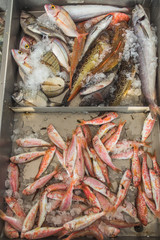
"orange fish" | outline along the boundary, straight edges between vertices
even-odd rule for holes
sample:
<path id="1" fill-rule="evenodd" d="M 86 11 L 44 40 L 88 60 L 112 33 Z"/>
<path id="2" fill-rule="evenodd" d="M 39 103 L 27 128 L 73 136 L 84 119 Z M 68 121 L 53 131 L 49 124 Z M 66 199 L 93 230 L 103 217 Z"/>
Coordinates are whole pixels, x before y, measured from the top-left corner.
<path id="1" fill-rule="evenodd" d="M 138 155 L 138 147 L 136 146 L 134 146 L 134 152 L 132 160 L 132 166 L 131 170 L 132 168 L 133 183 L 135 187 L 138 187 L 139 183 L 140 185 L 141 179 L 141 168 L 140 161 Z"/>
<path id="2" fill-rule="evenodd" d="M 147 164 L 147 154 L 145 153 L 143 154 L 142 155 L 142 160 L 143 158 L 142 167 L 142 177 L 144 188 L 146 195 L 149 199 L 152 199 L 153 198 L 152 193 L 151 181 L 150 179 L 149 172 Z"/>
<path id="3" fill-rule="evenodd" d="M 146 140 L 149 136 L 151 133 L 155 123 L 155 118 L 152 118 L 152 116 L 150 112 L 144 122 L 142 133 L 142 142 Z"/>
<path id="4" fill-rule="evenodd" d="M 160 168 L 157 161 L 156 153 L 154 152 L 153 156 L 151 153 L 147 152 L 151 159 L 153 164 L 153 167 L 156 173 L 160 176 Z"/>
<path id="5" fill-rule="evenodd" d="M 19 234 L 17 230 L 12 227 L 8 222 L 5 222 L 4 230 L 5 236 L 9 238 L 10 239 L 19 238 Z M 13 217 L 13 213 L 9 207 L 7 207 L 7 209 L 6 214 L 11 217 Z"/>
<path id="6" fill-rule="evenodd" d="M 138 192 L 136 200 L 136 203 L 138 215 L 139 220 L 141 221 L 144 226 L 146 226 L 148 223 L 148 219 L 147 215 L 148 211 L 147 213 L 147 208 L 144 197 L 143 196 L 142 189 L 141 191 L 141 187 L 139 184 L 138 188 Z"/>

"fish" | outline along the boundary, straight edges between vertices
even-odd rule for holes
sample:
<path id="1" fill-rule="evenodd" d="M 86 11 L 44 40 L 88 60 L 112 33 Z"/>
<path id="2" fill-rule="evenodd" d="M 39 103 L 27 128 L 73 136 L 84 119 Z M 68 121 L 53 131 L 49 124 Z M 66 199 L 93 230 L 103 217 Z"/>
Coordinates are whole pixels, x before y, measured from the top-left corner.
<path id="1" fill-rule="evenodd" d="M 82 130 L 85 138 L 88 146 L 90 146 L 92 143 L 92 134 L 90 129 L 88 125 L 82 125 Z"/>
<path id="2" fill-rule="evenodd" d="M 111 129 L 116 126 L 116 124 L 111 122 L 109 123 L 107 123 L 101 126 L 98 130 L 96 134 L 99 138 L 102 138 L 105 133 L 106 133 Z"/>
<path id="3" fill-rule="evenodd" d="M 37 43 L 34 38 L 31 37 L 26 35 L 26 36 L 23 37 L 20 42 L 19 46 L 19 50 L 23 52 L 26 52 L 29 56 L 32 50 L 34 45 Z"/>
<path id="4" fill-rule="evenodd" d="M 8 176 L 10 184 L 10 187 L 13 192 L 13 196 L 14 195 L 18 192 L 19 192 L 19 169 L 17 165 L 11 162 L 8 166 L 7 171 L 8 169 Z"/>
<path id="5" fill-rule="evenodd" d="M 142 193 L 144 199 L 146 203 L 146 204 L 150 210 L 155 216 L 155 217 L 160 218 L 160 213 L 156 210 L 156 206 L 155 203 L 146 196 L 145 192 Z"/>
<path id="6" fill-rule="evenodd" d="M 157 66 L 156 47 L 156 37 L 151 27 L 149 19 L 142 6 L 139 4 L 140 5 L 136 5 L 132 12 L 132 20 L 134 31 L 138 41 L 139 45 L 138 51 L 140 64 L 139 65 L 139 74 L 142 85 L 142 91 L 146 100 L 146 101 L 149 105 L 152 116 L 153 117 L 154 117 L 158 114 L 160 114 L 160 110 L 156 103 L 156 90 L 155 86 L 156 80 L 156 70 Z"/>
<path id="7" fill-rule="evenodd" d="M 101 140 L 103 144 L 116 132 L 117 128 L 117 126 L 114 127 L 105 134 L 101 139 Z"/>
<path id="8" fill-rule="evenodd" d="M 58 200 L 62 201 L 63 197 L 64 197 L 65 191 L 61 190 L 57 191 L 54 191 L 47 194 L 47 197 L 51 199 Z M 79 201 L 84 202 L 87 200 L 77 195 L 73 195 L 72 201 L 73 200 L 74 201 Z"/>
<path id="9" fill-rule="evenodd" d="M 5 26 L 5 22 L 4 18 L 0 17 L 0 35 L 3 35 L 4 33 Z"/>
<path id="10" fill-rule="evenodd" d="M 138 187 L 141 182 L 141 169 L 140 160 L 138 156 L 138 147 L 136 146 L 134 146 L 134 153 L 132 159 L 132 168 L 131 166 L 132 171 L 133 181 L 133 185 L 136 187 Z"/>
<path id="11" fill-rule="evenodd" d="M 107 28 L 111 22 L 113 17 L 112 15 L 109 15 L 107 16 L 102 20 L 92 27 L 87 37 L 83 51 L 81 56 L 83 59 L 83 57 L 90 47 L 93 42 L 103 30 L 107 29 Z"/>
<path id="12" fill-rule="evenodd" d="M 30 13 L 28 12 L 22 11 L 20 17 L 20 24 L 23 30 L 23 32 L 31 37 L 33 37 L 37 42 L 41 40 L 41 36 L 37 35 L 39 34 L 34 33 L 28 29 L 28 26 L 31 26 L 35 24 L 36 22 L 36 17 Z"/>
<path id="13" fill-rule="evenodd" d="M 63 167 L 64 169 L 65 167 L 65 162 L 62 154 L 56 149 L 55 153 L 57 157 L 58 160 Z"/>
<path id="14" fill-rule="evenodd" d="M 57 131 L 52 124 L 50 124 L 47 129 L 48 135 L 48 136 L 53 143 L 58 147 L 62 149 L 65 149 L 66 147 L 66 145 L 64 141 Z"/>
<path id="15" fill-rule="evenodd" d="M 102 171 L 101 167 L 100 167 L 98 162 L 97 159 L 97 155 L 95 151 L 93 150 L 95 149 L 90 149 L 90 151 L 93 157 L 92 160 L 93 158 L 93 167 L 95 175 L 96 178 L 102 182 L 106 183 L 105 182 L 105 178 Z"/>
<path id="16" fill-rule="evenodd" d="M 47 196 L 48 192 L 46 191 L 44 191 L 41 196 L 39 204 L 39 214 L 38 223 L 38 227 L 40 228 L 45 220 L 47 213 Z"/>
<path id="17" fill-rule="evenodd" d="M 117 228 L 129 228 L 137 226 L 141 225 L 139 224 L 141 223 L 137 222 L 129 223 L 131 222 L 127 223 L 129 222 L 114 219 L 112 220 L 103 219 L 103 220 L 107 225 Z"/>
<path id="18" fill-rule="evenodd" d="M 116 145 L 112 152 L 114 152 L 114 151 L 119 149 L 121 151 L 123 150 L 121 149 L 126 150 L 133 148 L 134 146 L 141 147 L 150 147 L 149 143 L 145 142 L 137 141 L 128 140 L 124 139 L 123 140 L 119 140 Z"/>
<path id="19" fill-rule="evenodd" d="M 96 134 L 93 139 L 93 145 L 95 150 L 97 154 L 101 159 L 101 160 L 114 170 L 114 171 L 118 172 L 122 171 L 114 165 L 109 154 L 107 150 L 103 144 L 100 139 Z"/>
<path id="20" fill-rule="evenodd" d="M 68 149 L 65 160 L 65 164 L 67 171 L 70 176 L 72 176 L 76 160 L 77 154 L 77 140 L 76 133 L 73 133 L 71 142 L 68 148 Z"/>
<path id="21" fill-rule="evenodd" d="M 147 137 L 148 138 L 152 131 L 155 123 L 155 118 L 152 118 L 152 116 L 150 112 L 144 122 L 142 133 L 142 142 L 146 141 Z"/>
<path id="22" fill-rule="evenodd" d="M 8 205 L 10 208 L 18 218 L 19 219 L 23 222 L 26 216 L 25 212 L 24 211 L 19 203 L 16 198 L 12 197 L 5 197 L 5 200 Z"/>
<path id="23" fill-rule="evenodd" d="M 45 171 L 48 167 L 52 160 L 55 154 L 56 148 L 55 146 L 51 147 L 46 151 L 46 152 L 42 160 L 40 165 L 39 170 L 35 178 L 36 181 Z"/>
<path id="24" fill-rule="evenodd" d="M 4 233 L 6 237 L 10 239 L 19 238 L 19 234 L 17 230 L 12 227 L 8 222 L 5 222 L 4 229 Z M 9 207 L 7 207 L 7 209 L 6 214 L 11 217 L 13 217 L 13 213 Z"/>
<path id="25" fill-rule="evenodd" d="M 0 208 L 0 218 L 5 221 L 9 224 L 15 229 L 19 232 L 21 232 L 22 228 L 22 221 L 19 219 L 17 219 L 13 217 L 7 216 Z"/>
<path id="26" fill-rule="evenodd" d="M 87 125 L 85 124 L 90 125 L 102 125 L 112 121 L 118 117 L 118 114 L 114 112 L 112 112 L 106 113 L 108 112 L 105 113 L 101 116 L 94 118 L 91 120 L 81 120 L 80 126 L 81 125 Z"/>
<path id="27" fill-rule="evenodd" d="M 117 228 L 113 227 L 107 225 L 101 221 L 101 224 L 98 226 L 100 230 L 103 234 L 105 237 L 116 237 L 120 232 L 121 231 Z"/>
<path id="28" fill-rule="evenodd" d="M 50 147 L 51 145 L 51 144 L 41 139 L 35 138 L 20 138 L 16 140 L 16 144 L 21 147 L 29 148 L 34 147 Z"/>
<path id="29" fill-rule="evenodd" d="M 110 151 L 112 150 L 118 141 L 120 137 L 120 135 L 122 131 L 124 124 L 125 126 L 126 121 L 122 122 L 121 121 L 115 133 L 106 141 L 104 145 L 107 150 Z"/>
<path id="30" fill-rule="evenodd" d="M 50 207 L 47 208 L 47 213 L 49 213 L 58 208 L 59 208 L 61 201 L 59 200 L 52 200 L 52 203 L 51 201 Z"/>
<path id="31" fill-rule="evenodd" d="M 70 69 L 69 62 L 69 57 L 66 51 L 66 50 L 60 40 L 59 40 L 55 38 L 56 39 L 52 39 L 51 42 L 51 47 L 52 51 L 57 58 L 61 66 L 65 68 L 69 73 Z"/>
<path id="32" fill-rule="evenodd" d="M 90 155 L 89 155 L 87 150 L 83 148 L 82 150 L 83 154 L 84 160 L 85 165 L 90 175 L 90 176 L 94 177 L 95 176 L 93 168 L 93 165 L 91 160 Z"/>
<path id="33" fill-rule="evenodd" d="M 67 184 L 65 183 L 56 183 L 52 184 L 46 187 L 45 190 L 46 191 L 49 193 L 50 192 L 58 190 L 66 190 L 67 186 Z"/>
<path id="34" fill-rule="evenodd" d="M 147 152 L 147 153 L 152 161 L 154 170 L 160 177 L 160 168 L 157 161 L 156 152 L 153 153 L 153 156 L 151 153 Z"/>
<path id="35" fill-rule="evenodd" d="M 109 13 L 114 12 L 127 12 L 130 10 L 127 8 L 122 8 L 106 5 L 71 5 L 66 5 L 62 7 L 69 13 L 69 14 L 73 20 L 73 21 L 78 22 L 80 22 L 94 17 Z"/>
<path id="36" fill-rule="evenodd" d="M 59 62 L 57 58 L 52 51 L 47 51 L 41 58 L 40 62 L 43 64 L 44 64 L 52 71 L 54 75 L 58 74 L 60 71 L 60 66 Z"/>
<path id="37" fill-rule="evenodd" d="M 75 183 L 75 182 L 76 181 L 72 180 L 69 187 L 68 188 L 64 196 L 60 205 L 60 210 L 62 211 L 66 211 L 70 209 L 72 202 L 73 195 L 73 191 Z"/>
<path id="38" fill-rule="evenodd" d="M 142 154 L 142 160 L 143 158 L 142 165 L 142 176 L 143 184 L 146 195 L 149 199 L 152 199 L 153 198 L 152 194 L 152 190 L 150 177 L 148 168 L 147 163 L 147 153 L 143 153 L 145 154 Z"/>
<path id="39" fill-rule="evenodd" d="M 13 163 L 20 164 L 24 163 L 29 162 L 41 156 L 45 155 L 46 151 L 38 151 L 36 152 L 28 152 L 24 153 L 14 156 L 10 157 L 10 161 Z"/>
<path id="40" fill-rule="evenodd" d="M 52 179 L 53 176 L 57 173 L 57 169 L 54 170 L 54 171 L 49 174 L 44 176 L 45 177 L 42 177 L 29 185 L 21 192 L 25 195 L 30 195 L 36 192 L 36 190 L 42 188 L 48 181 Z"/>
<path id="41" fill-rule="evenodd" d="M 91 205 L 96 207 L 100 209 L 101 211 L 101 206 L 98 200 L 94 194 L 88 186 L 83 183 L 82 185 L 82 189 L 86 197 Z"/>
<path id="42" fill-rule="evenodd" d="M 148 224 L 148 216 L 147 212 L 148 214 L 147 208 L 144 197 L 143 196 L 142 189 L 141 191 L 141 187 L 139 184 L 138 189 L 138 193 L 136 199 L 136 203 L 138 215 L 138 217 L 142 224 L 145 226 Z"/>
<path id="43" fill-rule="evenodd" d="M 154 170 L 150 169 L 149 171 L 151 182 L 153 197 L 154 200 L 156 205 L 156 209 L 159 213 L 160 209 L 160 179 L 158 175 L 156 174 Z"/>
<path id="44" fill-rule="evenodd" d="M 27 232 L 31 230 L 32 230 L 32 229 L 34 225 L 38 210 L 39 206 L 39 201 L 35 204 L 34 204 L 28 213 L 23 223 L 21 237 L 23 237 L 23 233 Z"/>
<path id="45" fill-rule="evenodd" d="M 42 227 L 40 228 L 38 227 L 34 229 L 25 233 L 24 234 L 24 238 L 29 239 L 39 239 L 47 237 L 52 236 L 63 230 L 63 227 Z"/>

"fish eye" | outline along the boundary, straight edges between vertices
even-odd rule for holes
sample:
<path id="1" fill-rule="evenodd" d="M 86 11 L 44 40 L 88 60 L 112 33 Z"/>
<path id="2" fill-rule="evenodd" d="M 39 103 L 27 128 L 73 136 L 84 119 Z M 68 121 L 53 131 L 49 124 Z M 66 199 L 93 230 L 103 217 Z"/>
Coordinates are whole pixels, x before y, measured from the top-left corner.
<path id="1" fill-rule="evenodd" d="M 22 54 L 22 51 L 18 51 L 18 54 Z"/>
<path id="2" fill-rule="evenodd" d="M 29 49 L 29 45 L 27 44 L 25 44 L 25 48 L 28 49 Z"/>
<path id="3" fill-rule="evenodd" d="M 54 9 L 56 7 L 53 5 L 51 5 L 51 8 Z"/>

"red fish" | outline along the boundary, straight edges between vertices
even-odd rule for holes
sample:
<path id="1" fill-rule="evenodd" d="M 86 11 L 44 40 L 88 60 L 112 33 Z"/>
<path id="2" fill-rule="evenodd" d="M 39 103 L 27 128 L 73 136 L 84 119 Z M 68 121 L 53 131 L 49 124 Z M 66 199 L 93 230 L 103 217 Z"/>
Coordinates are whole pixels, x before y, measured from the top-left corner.
<path id="1" fill-rule="evenodd" d="M 91 205 L 96 207 L 100 209 L 101 209 L 101 206 L 98 200 L 94 194 L 88 186 L 84 184 L 82 184 L 82 190 L 83 190 L 86 197 Z"/>
<path id="2" fill-rule="evenodd" d="M 140 185 L 141 179 L 141 168 L 140 161 L 138 155 L 138 147 L 136 146 L 134 146 L 134 154 L 132 160 L 132 169 L 133 183 L 135 187 L 138 187 L 139 183 Z"/>
<path id="3" fill-rule="evenodd" d="M 24 153 L 14 156 L 13 155 L 10 159 L 11 162 L 18 164 L 17 163 L 19 164 L 29 162 L 41 156 L 45 155 L 45 151 L 38 151 L 40 152 L 36 151 L 38 152 L 32 152 Z"/>
<path id="4" fill-rule="evenodd" d="M 14 228 L 18 231 L 21 232 L 22 228 L 22 221 L 20 219 L 16 219 L 16 218 L 8 216 L 1 210 L 0 211 L 0 218 L 8 223 Z"/>
<path id="5" fill-rule="evenodd" d="M 152 199 L 153 198 L 152 193 L 151 181 L 150 179 L 149 172 L 147 164 L 147 155 L 145 152 L 142 156 L 143 161 L 142 164 L 142 177 L 144 188 L 146 195 L 149 199 Z"/>
<path id="6" fill-rule="evenodd" d="M 48 135 L 51 141 L 58 147 L 62 149 L 65 149 L 66 147 L 66 145 L 64 141 L 57 131 L 52 124 L 50 124 L 47 129 Z"/>
<path id="7" fill-rule="evenodd" d="M 151 159 L 153 164 L 154 171 L 160 176 L 160 168 L 157 161 L 156 153 L 154 152 L 153 156 L 151 153 L 147 152 Z"/>
<path id="8" fill-rule="evenodd" d="M 86 125 L 84 124 L 91 125 L 100 125 L 110 122 L 118 117 L 118 114 L 114 112 L 109 112 L 111 113 L 106 113 L 99 117 L 95 118 L 91 120 L 86 121 L 84 120 L 81 121 L 81 125 Z"/>
<path id="9" fill-rule="evenodd" d="M 154 170 L 150 169 L 149 171 L 151 182 L 152 188 L 153 198 L 155 202 L 156 205 L 156 209 L 159 213 L 160 211 L 160 178 L 156 173 Z"/>
<path id="10" fill-rule="evenodd" d="M 116 124 L 111 122 L 112 123 L 107 123 L 101 126 L 98 130 L 96 136 L 97 134 L 99 138 L 103 138 L 101 137 L 111 129 L 116 126 Z"/>
<path id="11" fill-rule="evenodd" d="M 151 133 L 155 123 L 155 118 L 152 118 L 152 116 L 150 112 L 144 122 L 142 133 L 142 142 L 146 140 L 149 136 Z"/>
<path id="12" fill-rule="evenodd" d="M 76 133 L 74 133 L 72 137 L 72 140 L 68 148 L 68 151 L 66 155 L 65 164 L 67 171 L 68 172 L 70 176 L 72 176 L 74 167 L 75 165 L 75 163 L 77 155 L 77 140 Z"/>
<path id="13" fill-rule="evenodd" d="M 33 138 L 21 138 L 16 140 L 17 145 L 23 147 L 28 147 L 26 148 L 31 147 L 47 147 L 51 146 L 51 144 L 41 139 Z"/>
<path id="14" fill-rule="evenodd" d="M 103 144 L 116 132 L 117 128 L 117 126 L 114 127 L 110 130 L 103 136 L 101 140 Z"/>
<path id="15" fill-rule="evenodd" d="M 13 163 L 10 163 L 8 167 L 8 176 L 10 184 L 11 190 L 12 188 L 13 194 L 14 194 L 19 191 L 19 170 L 17 165 Z"/>
<path id="16" fill-rule="evenodd" d="M 9 238 L 10 239 L 19 238 L 19 234 L 17 230 L 12 227 L 8 222 L 5 222 L 4 230 L 5 236 Z M 7 209 L 6 214 L 11 217 L 13 217 L 13 213 L 9 207 L 7 207 Z"/>
<path id="17" fill-rule="evenodd" d="M 95 176 L 92 163 L 90 156 L 88 153 L 89 152 L 85 149 L 82 149 L 83 156 L 84 158 L 84 162 L 87 169 L 90 175 L 93 177 Z"/>
<path id="18" fill-rule="evenodd" d="M 88 146 L 90 146 L 92 143 L 92 136 L 91 131 L 88 125 L 82 125 L 82 128 L 84 135 L 85 138 Z"/>
<path id="19" fill-rule="evenodd" d="M 16 199 L 12 197 L 7 197 L 5 198 L 6 202 L 10 208 L 22 222 L 23 222 L 26 216 L 26 215 L 24 211 L 18 202 L 17 199 Z"/>
<path id="20" fill-rule="evenodd" d="M 58 190 L 65 190 L 67 188 L 67 184 L 65 183 L 55 183 L 53 184 L 52 184 L 46 187 L 45 190 L 45 191 L 50 192 Z"/>
<path id="21" fill-rule="evenodd" d="M 154 202 L 149 199 L 143 191 L 143 197 L 146 203 L 146 204 L 150 210 L 156 217 L 160 218 L 160 211 L 159 213 L 156 209 L 156 206 Z"/>
<path id="22" fill-rule="evenodd" d="M 146 226 L 148 224 L 147 209 L 147 208 L 144 197 L 143 196 L 142 189 L 141 191 L 141 187 L 139 184 L 138 188 L 138 192 L 136 200 L 136 204 L 138 213 L 138 217 L 140 221 L 141 221 L 144 226 Z"/>
<path id="23" fill-rule="evenodd" d="M 38 227 L 40 228 L 45 220 L 47 213 L 47 196 L 48 192 L 46 191 L 45 190 L 42 194 L 41 199 L 40 197 L 39 208 L 39 212 Z"/>

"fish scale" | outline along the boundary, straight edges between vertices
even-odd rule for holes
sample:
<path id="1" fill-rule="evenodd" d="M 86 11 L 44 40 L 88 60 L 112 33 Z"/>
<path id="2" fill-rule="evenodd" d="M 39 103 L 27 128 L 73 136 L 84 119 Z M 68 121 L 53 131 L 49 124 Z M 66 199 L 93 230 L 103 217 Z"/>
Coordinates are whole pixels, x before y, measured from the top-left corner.
<path id="1" fill-rule="evenodd" d="M 41 63 L 46 65 L 46 66 L 50 68 L 53 73 L 56 74 L 60 71 L 60 66 L 58 60 L 55 55 L 51 52 L 46 52 L 48 53 L 44 54 L 41 60 Z"/>

